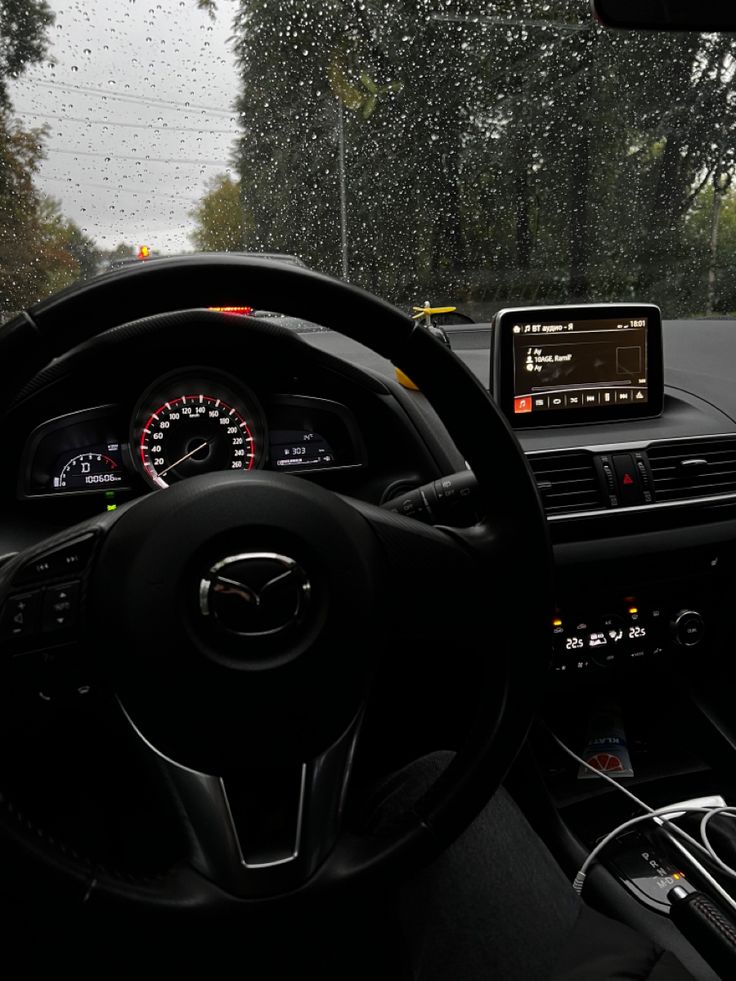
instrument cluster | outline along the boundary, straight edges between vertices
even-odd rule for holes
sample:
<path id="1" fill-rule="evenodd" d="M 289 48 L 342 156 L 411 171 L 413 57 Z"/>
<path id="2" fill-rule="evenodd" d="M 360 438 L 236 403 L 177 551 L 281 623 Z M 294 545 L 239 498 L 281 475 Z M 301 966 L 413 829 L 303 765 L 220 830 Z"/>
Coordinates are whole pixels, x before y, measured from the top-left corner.
<path id="1" fill-rule="evenodd" d="M 227 373 L 207 368 L 190 368 L 156 378 L 131 405 L 112 404 L 96 406 L 45 421 L 30 434 L 25 446 L 18 493 L 21 498 L 105 493 L 111 500 L 120 493 L 165 488 L 178 481 L 207 472 L 264 469 L 295 473 L 310 473 L 359 468 L 365 464 L 365 451 L 355 416 L 345 405 L 329 400 L 293 394 L 270 394 L 261 399 L 247 386 Z"/>

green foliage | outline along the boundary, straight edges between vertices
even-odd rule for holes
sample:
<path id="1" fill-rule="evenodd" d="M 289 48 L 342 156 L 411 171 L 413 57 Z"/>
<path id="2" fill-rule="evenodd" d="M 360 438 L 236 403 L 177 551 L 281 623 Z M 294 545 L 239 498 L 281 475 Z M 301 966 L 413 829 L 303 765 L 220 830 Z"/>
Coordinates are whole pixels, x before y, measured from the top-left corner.
<path id="1" fill-rule="evenodd" d="M 47 46 L 46 33 L 54 18 L 47 4 L 41 0 L 0 0 L 0 315 L 6 315 L 82 278 L 94 275 L 98 271 L 100 255 L 93 241 L 73 222 L 63 217 L 56 202 L 41 196 L 34 185 L 34 178 L 41 158 L 45 131 L 25 129 L 12 119 L 7 97 L 7 79 L 21 74 L 26 68 L 44 57 Z"/>
<path id="2" fill-rule="evenodd" d="M 113 249 L 101 253 L 101 258 L 104 263 L 109 263 L 119 259 L 129 258 L 136 255 L 136 250 L 134 246 L 120 241 Z"/>
<path id="3" fill-rule="evenodd" d="M 40 134 L 35 131 L 25 131 L 9 122 L 6 114 L 0 114 L 0 314 L 8 314 L 32 303 L 78 280 L 95 274 L 98 270 L 99 254 L 95 245 L 74 222 L 63 217 L 56 202 L 40 196 L 34 186 L 33 179 L 40 157 Z"/>
<path id="4" fill-rule="evenodd" d="M 45 0 L 0 0 L 0 105 L 7 106 L 6 78 L 16 77 L 24 71 L 28 65 L 39 61 L 44 57 L 47 47 L 47 30 L 53 22 L 54 16 Z"/>
<path id="5" fill-rule="evenodd" d="M 699 192 L 688 215 L 685 228 L 685 241 L 691 252 L 696 273 L 693 289 L 694 302 L 693 309 L 704 313 L 707 309 L 706 282 L 711 265 L 716 275 L 715 308 L 722 312 L 733 312 L 736 307 L 736 189 L 726 188 L 723 193 L 720 208 L 715 256 L 711 258 L 714 204 L 714 187 L 712 182 Z"/>
<path id="6" fill-rule="evenodd" d="M 48 295 L 81 279 L 85 279 L 95 275 L 99 271 L 100 254 L 94 242 L 71 220 L 62 215 L 58 202 L 45 197 L 40 203 L 40 230 L 39 253 L 40 265 L 43 275 L 41 286 L 43 295 Z"/>
<path id="7" fill-rule="evenodd" d="M 210 18 L 214 18 L 217 10 L 217 5 L 216 0 L 196 0 L 197 7 L 207 12 Z"/>
<path id="8" fill-rule="evenodd" d="M 295 252 L 312 266 L 337 275 L 341 267 L 341 138 L 344 148 L 350 280 L 404 304 L 422 296 L 474 303 L 486 310 L 506 302 L 556 302 L 571 299 L 653 299 L 674 315 L 701 309 L 708 250 L 698 253 L 688 227 L 690 212 L 712 173 L 736 170 L 736 41 L 730 36 L 609 32 L 592 25 L 587 0 L 500 0 L 492 5 L 493 18 L 508 18 L 508 23 L 479 24 L 477 5 L 461 0 L 440 8 L 458 19 L 438 19 L 436 0 L 288 0 L 239 0 L 233 33 L 243 83 L 239 106 L 244 129 L 237 156 L 241 182 L 254 222 L 246 230 L 247 247 Z"/>
<path id="9" fill-rule="evenodd" d="M 38 197 L 33 184 L 33 177 L 39 161 L 41 132 L 25 131 L 13 123 L 8 112 L 7 79 L 19 75 L 27 65 L 40 61 L 46 50 L 46 31 L 53 18 L 47 4 L 41 0 L 0 0 L 0 315 L 11 312 L 31 297 L 39 295 L 43 290 L 45 276 L 39 252 L 42 235 Z"/>
<path id="10" fill-rule="evenodd" d="M 249 229 L 248 214 L 241 199 L 240 184 L 226 175 L 219 175 L 209 182 L 208 190 L 194 210 L 190 214 L 196 224 L 190 238 L 198 251 L 242 251 Z"/>
<path id="11" fill-rule="evenodd" d="M 337 125 L 338 102 L 329 85 L 327 69 L 336 49 L 344 43 L 343 7 L 337 0 L 294 0 L 286 5 L 269 0 L 242 0 L 234 24 L 235 51 L 243 76 L 243 90 L 237 105 L 245 124 L 237 155 L 243 195 L 251 207 L 254 221 L 246 230 L 244 247 L 258 251 L 298 252 L 306 262 L 334 273 L 339 271 L 339 205 Z"/>
<path id="12" fill-rule="evenodd" d="M 27 298 L 37 296 L 42 289 L 43 273 L 40 266 L 37 252 L 41 237 L 41 227 L 39 201 L 32 180 L 39 156 L 37 135 L 13 126 L 4 112 L 0 112 L 0 316 L 23 305 Z"/>

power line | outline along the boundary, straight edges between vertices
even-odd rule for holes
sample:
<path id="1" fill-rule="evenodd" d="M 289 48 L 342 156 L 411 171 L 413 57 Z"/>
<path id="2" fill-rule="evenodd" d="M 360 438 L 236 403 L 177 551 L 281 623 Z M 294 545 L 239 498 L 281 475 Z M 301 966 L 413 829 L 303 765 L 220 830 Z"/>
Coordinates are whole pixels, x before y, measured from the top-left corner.
<path id="1" fill-rule="evenodd" d="M 193 165 L 226 167 L 224 168 L 231 169 L 230 165 L 220 160 L 212 160 L 175 157 L 154 157 L 142 154 L 138 155 L 112 152 L 73 150 L 49 146 L 45 149 L 56 153 L 74 156 L 82 156 L 103 158 L 108 162 L 115 160 L 129 160 L 141 163 L 157 162 L 164 163 L 175 163 Z"/>
<path id="2" fill-rule="evenodd" d="M 220 115 L 224 115 L 232 118 L 235 114 L 229 110 L 214 106 L 194 103 L 184 103 L 173 100 L 160 99 L 152 96 L 145 96 L 128 93 L 120 94 L 101 88 L 90 86 L 73 85 L 68 83 L 27 79 L 24 84 L 29 84 L 82 94 L 87 93 L 98 95 L 117 100 L 175 109 L 177 111 L 189 111 L 193 109 L 205 110 Z"/>
<path id="3" fill-rule="evenodd" d="M 65 178 L 48 177 L 43 176 L 39 179 L 43 182 L 47 181 L 66 184 L 69 189 L 83 190 L 90 188 L 129 193 L 135 195 L 146 195 L 151 194 L 157 198 L 166 197 L 175 200 L 195 202 L 198 198 L 188 195 L 179 195 L 168 192 L 160 192 L 151 187 L 147 188 L 134 188 L 113 184 L 107 184 L 85 181 L 76 183 Z"/>
<path id="4" fill-rule="evenodd" d="M 83 188 L 87 186 L 121 189 L 138 193 L 149 191 L 157 194 L 162 182 L 147 183 L 137 175 L 135 175 L 136 185 L 128 187 L 109 180 L 104 183 L 93 183 L 81 178 L 77 180 L 72 179 L 67 175 L 62 176 L 40 173 L 36 175 L 42 180 L 52 180 L 56 182 L 63 182 L 70 186 L 77 186 Z M 168 183 L 169 190 L 160 192 L 174 195 L 180 196 L 177 188 L 180 183 L 175 180 Z M 184 181 L 181 190 L 193 190 L 194 186 L 191 181 Z"/>
<path id="5" fill-rule="evenodd" d="M 60 120 L 99 125 L 109 125 L 128 128 L 141 129 L 152 129 L 162 131 L 188 132 L 210 134 L 226 134 L 235 137 L 240 135 L 237 131 L 222 129 L 210 129 L 149 123 L 134 123 L 125 121 L 92 119 L 49 113 L 32 112 L 22 108 L 15 107 L 15 113 L 36 118 Z"/>

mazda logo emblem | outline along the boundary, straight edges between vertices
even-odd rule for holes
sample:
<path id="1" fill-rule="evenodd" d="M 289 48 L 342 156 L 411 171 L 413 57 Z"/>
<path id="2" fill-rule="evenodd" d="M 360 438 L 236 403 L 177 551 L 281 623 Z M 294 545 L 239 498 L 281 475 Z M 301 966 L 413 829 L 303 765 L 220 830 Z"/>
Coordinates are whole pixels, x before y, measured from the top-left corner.
<path id="1" fill-rule="evenodd" d="M 291 558 L 276 553 L 254 552 L 229 556 L 216 563 L 200 581 L 199 592 L 200 613 L 205 617 L 212 617 L 225 629 L 240 636 L 260 636 L 276 634 L 301 621 L 309 603 L 311 592 L 310 582 L 304 570 Z"/>

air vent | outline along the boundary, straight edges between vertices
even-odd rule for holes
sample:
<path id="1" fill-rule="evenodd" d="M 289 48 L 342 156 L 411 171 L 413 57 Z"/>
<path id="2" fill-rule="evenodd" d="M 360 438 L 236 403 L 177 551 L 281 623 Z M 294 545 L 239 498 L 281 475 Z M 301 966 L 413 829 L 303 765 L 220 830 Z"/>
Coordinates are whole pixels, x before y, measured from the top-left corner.
<path id="1" fill-rule="evenodd" d="M 736 437 L 719 437 L 707 439 L 654 444 L 647 451 L 652 475 L 656 502 L 662 502 L 736 493 Z"/>
<path id="2" fill-rule="evenodd" d="M 546 513 L 550 515 L 571 513 L 605 508 L 607 504 L 605 495 L 599 483 L 591 454 L 583 452 L 528 455 L 528 460 L 537 480 Z"/>

